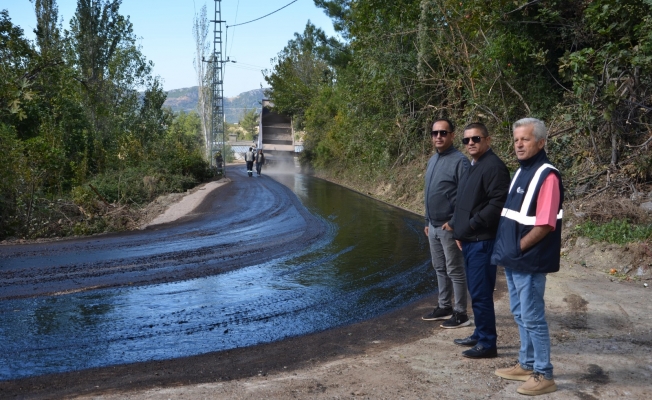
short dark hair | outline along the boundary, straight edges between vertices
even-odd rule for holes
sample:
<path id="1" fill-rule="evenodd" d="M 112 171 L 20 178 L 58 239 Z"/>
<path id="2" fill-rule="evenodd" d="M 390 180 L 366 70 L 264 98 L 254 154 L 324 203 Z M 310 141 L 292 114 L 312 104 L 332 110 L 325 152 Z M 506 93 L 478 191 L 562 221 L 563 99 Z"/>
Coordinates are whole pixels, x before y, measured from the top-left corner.
<path id="1" fill-rule="evenodd" d="M 487 127 L 482 123 L 480 122 L 475 122 L 467 125 L 464 129 L 464 131 L 472 129 L 477 129 L 481 131 L 483 136 L 484 137 L 488 137 L 489 135 Z"/>
<path id="2" fill-rule="evenodd" d="M 447 123 L 449 126 L 450 131 L 453 132 L 455 131 L 455 127 L 454 123 L 450 120 L 446 118 L 438 118 L 429 126 L 433 127 L 435 123 L 440 122 L 442 121 Z"/>

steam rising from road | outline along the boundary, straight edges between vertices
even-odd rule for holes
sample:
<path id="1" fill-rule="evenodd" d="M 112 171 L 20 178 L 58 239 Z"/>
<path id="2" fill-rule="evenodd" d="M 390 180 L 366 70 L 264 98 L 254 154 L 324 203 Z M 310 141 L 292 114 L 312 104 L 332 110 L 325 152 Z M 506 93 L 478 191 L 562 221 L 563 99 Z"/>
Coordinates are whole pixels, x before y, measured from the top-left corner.
<path id="1" fill-rule="evenodd" d="M 265 164 L 264 171 L 269 173 L 280 174 L 295 174 L 301 172 L 301 169 L 297 157 L 283 157 L 275 156 L 269 158 L 269 162 Z"/>

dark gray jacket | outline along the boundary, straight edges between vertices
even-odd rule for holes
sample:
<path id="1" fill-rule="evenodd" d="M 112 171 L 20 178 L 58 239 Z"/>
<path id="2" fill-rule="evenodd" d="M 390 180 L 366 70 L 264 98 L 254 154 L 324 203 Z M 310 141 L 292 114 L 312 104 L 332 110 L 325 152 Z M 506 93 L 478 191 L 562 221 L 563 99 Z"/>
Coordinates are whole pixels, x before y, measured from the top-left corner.
<path id="1" fill-rule="evenodd" d="M 437 153 L 430 158 L 426 171 L 424 192 L 425 216 L 426 225 L 429 223 L 435 226 L 440 226 L 447 222 L 452 218 L 456 202 L 458 185 L 461 178 L 465 171 L 470 167 L 470 163 L 466 157 L 453 146 L 443 152 Z"/>

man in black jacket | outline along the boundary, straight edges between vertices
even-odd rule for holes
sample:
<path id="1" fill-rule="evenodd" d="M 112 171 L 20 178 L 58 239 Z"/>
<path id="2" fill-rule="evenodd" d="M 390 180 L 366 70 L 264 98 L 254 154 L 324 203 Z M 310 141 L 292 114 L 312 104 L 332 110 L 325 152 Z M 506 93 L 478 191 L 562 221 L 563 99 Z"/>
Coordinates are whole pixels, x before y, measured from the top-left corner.
<path id="1" fill-rule="evenodd" d="M 481 123 L 472 123 L 465 128 L 463 142 L 472 160 L 471 166 L 462 177 L 458 189 L 457 204 L 454 213 L 451 226 L 454 232 L 454 236 L 463 253 L 468 288 L 471 298 L 476 328 L 473 334 L 467 338 L 454 340 L 455 344 L 474 347 L 463 352 L 463 356 L 470 358 L 488 358 L 497 356 L 495 315 L 493 297 L 497 267 L 490 262 L 501 212 L 506 199 L 510 181 L 509 171 L 504 163 L 490 148 L 490 139 L 486 126 Z"/>

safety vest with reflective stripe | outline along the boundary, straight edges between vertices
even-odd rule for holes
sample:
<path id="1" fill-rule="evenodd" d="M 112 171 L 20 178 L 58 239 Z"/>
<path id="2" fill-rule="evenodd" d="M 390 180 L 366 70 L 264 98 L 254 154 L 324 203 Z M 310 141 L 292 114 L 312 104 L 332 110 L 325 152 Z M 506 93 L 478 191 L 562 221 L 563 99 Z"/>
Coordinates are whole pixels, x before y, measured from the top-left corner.
<path id="1" fill-rule="evenodd" d="M 543 150 L 529 160 L 524 161 L 513 177 L 506 202 L 501 214 L 494 251 L 491 259 L 492 263 L 517 270 L 546 273 L 558 271 L 560 262 L 561 235 L 563 211 L 562 206 L 564 193 L 560 175 L 557 169 L 551 165 Z M 560 201 L 555 230 L 546 235 L 541 241 L 523 253 L 520 248 L 520 240 L 535 226 L 538 194 L 545 179 L 551 172 L 558 176 L 560 184 Z"/>

